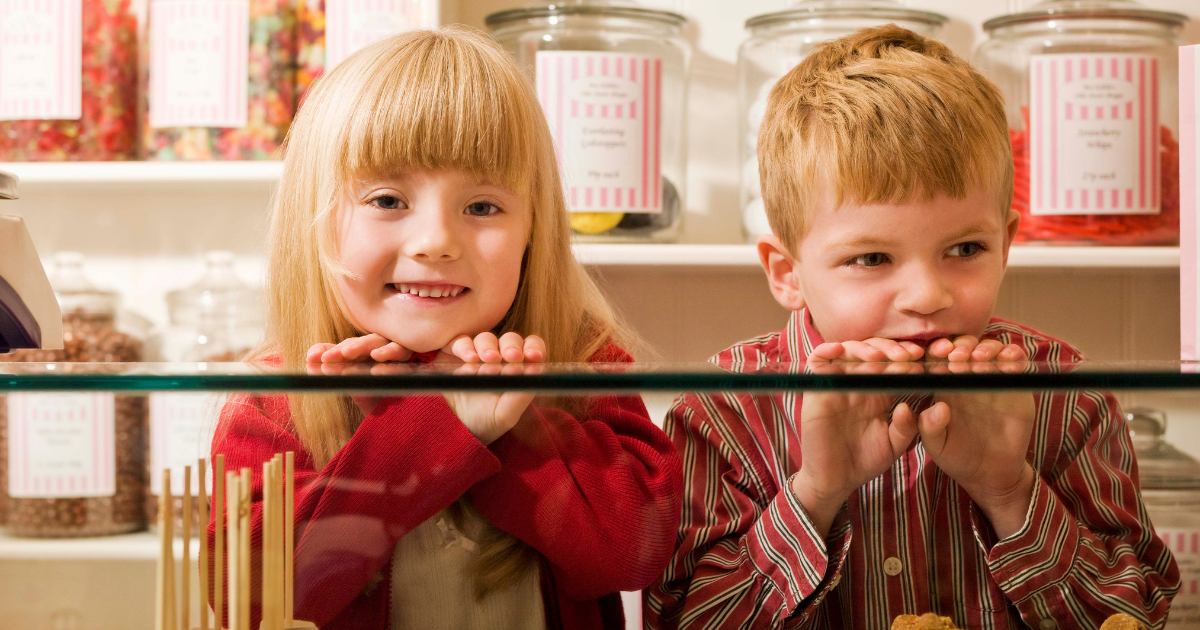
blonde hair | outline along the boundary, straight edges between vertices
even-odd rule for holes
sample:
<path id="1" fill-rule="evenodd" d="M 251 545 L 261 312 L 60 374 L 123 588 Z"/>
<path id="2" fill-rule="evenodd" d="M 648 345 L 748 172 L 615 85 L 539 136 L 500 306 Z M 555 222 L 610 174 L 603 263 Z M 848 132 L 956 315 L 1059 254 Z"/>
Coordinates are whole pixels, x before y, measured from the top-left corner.
<path id="1" fill-rule="evenodd" d="M 773 233 L 793 252 L 808 228 L 811 214 L 826 192 L 831 192 L 836 207 L 848 201 L 860 203 L 901 203 L 942 193 L 960 200 L 978 188 L 997 192 L 1005 217 L 1011 207 L 1013 167 L 1003 100 L 999 87 L 942 44 L 894 25 L 865 29 L 818 46 L 772 89 L 757 145 L 764 203 Z"/>
<path id="2" fill-rule="evenodd" d="M 513 59 L 487 36 L 470 29 L 452 27 L 401 34 L 368 46 L 345 60 L 313 86 L 287 137 L 282 176 L 272 202 L 266 294 L 267 339 L 250 360 L 277 355 L 287 368 L 303 369 L 307 350 L 316 343 L 332 343 L 371 332 L 357 329 L 337 289 L 336 276 L 347 272 L 339 260 L 335 230 L 336 209 L 356 178 L 401 171 L 455 169 L 526 196 L 532 209 L 519 287 L 512 308 L 494 331 L 536 334 L 546 339 L 549 361 L 586 361 L 607 343 L 626 342 L 604 297 L 571 253 L 568 217 L 550 132 L 532 86 Z M 363 415 L 347 397 L 291 394 L 289 401 L 294 432 L 320 465 L 329 461 L 351 438 Z M 532 563 L 533 552 L 514 538 L 491 526 L 485 534 L 475 571 L 478 595 L 513 584 Z M 451 513 L 460 517 L 472 509 L 462 498 Z"/>

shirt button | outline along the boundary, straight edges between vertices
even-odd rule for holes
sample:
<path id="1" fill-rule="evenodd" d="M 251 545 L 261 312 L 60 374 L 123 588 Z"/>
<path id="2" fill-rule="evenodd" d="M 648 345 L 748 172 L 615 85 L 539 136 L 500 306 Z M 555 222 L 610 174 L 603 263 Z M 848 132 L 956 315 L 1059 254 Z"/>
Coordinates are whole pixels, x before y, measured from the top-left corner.
<path id="1" fill-rule="evenodd" d="M 830 588 L 833 588 L 838 586 L 840 582 L 840 574 L 839 574 L 832 580 L 830 584 Z"/>
<path id="2" fill-rule="evenodd" d="M 1057 626 L 1056 622 L 1051 619 L 1042 619 L 1039 623 L 1039 630 L 1054 630 Z"/>
<path id="3" fill-rule="evenodd" d="M 886 574 L 893 577 L 899 575 L 903 569 L 903 564 L 897 557 L 890 557 L 885 560 L 883 567 Z"/>

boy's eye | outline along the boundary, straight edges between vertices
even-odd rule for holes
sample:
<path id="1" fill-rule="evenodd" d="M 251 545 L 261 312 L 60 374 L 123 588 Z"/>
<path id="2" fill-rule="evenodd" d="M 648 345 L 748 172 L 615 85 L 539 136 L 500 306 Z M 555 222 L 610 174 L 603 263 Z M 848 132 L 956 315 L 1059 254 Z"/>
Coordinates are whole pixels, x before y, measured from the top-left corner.
<path id="1" fill-rule="evenodd" d="M 488 202 L 475 202 L 467 206 L 466 211 L 467 215 L 483 217 L 492 215 L 501 212 L 500 208 L 493 204 Z"/>
<path id="2" fill-rule="evenodd" d="M 888 259 L 886 254 L 876 252 L 857 256 L 851 260 L 851 264 L 867 267 L 874 267 L 882 265 L 886 263 Z"/>
<path id="3" fill-rule="evenodd" d="M 956 257 L 961 257 L 966 258 L 971 257 L 985 250 L 984 244 L 976 242 L 959 243 L 949 250 L 949 255 Z"/>
<path id="4" fill-rule="evenodd" d="M 404 206 L 403 202 L 397 197 L 392 195 L 381 195 L 371 199 L 368 203 L 385 210 L 391 210 L 402 209 Z"/>

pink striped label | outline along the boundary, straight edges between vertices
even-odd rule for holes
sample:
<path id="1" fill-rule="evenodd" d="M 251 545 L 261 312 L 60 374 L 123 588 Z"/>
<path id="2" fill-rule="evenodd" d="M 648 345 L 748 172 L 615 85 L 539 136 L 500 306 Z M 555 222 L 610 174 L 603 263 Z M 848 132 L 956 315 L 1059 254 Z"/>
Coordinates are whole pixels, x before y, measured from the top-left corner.
<path id="1" fill-rule="evenodd" d="M 1171 607 L 1171 627 L 1190 628 L 1200 624 L 1200 530 L 1193 529 L 1155 528 L 1158 535 L 1171 551 L 1178 565 L 1181 588 Z"/>
<path id="2" fill-rule="evenodd" d="M 213 435 L 225 399 L 225 395 L 206 393 L 174 393 L 156 392 L 149 395 L 151 493 L 156 496 L 162 493 L 162 469 L 171 468 L 172 493 L 178 496 L 183 494 L 184 466 L 190 466 L 195 470 L 199 458 L 208 459 Z M 199 488 L 197 473 L 193 472 L 191 493 L 196 496 Z M 210 475 L 206 477 L 208 492 L 212 491 L 212 480 Z"/>
<path id="3" fill-rule="evenodd" d="M 326 71 L 334 67 L 359 49 L 386 37 L 421 28 L 436 28 L 439 23 L 439 3 L 434 0 L 325 0 L 325 21 Z"/>
<path id="4" fill-rule="evenodd" d="M 7 399 L 9 476 L 8 491 L 11 496 L 21 498 L 98 497 L 111 496 L 115 493 L 114 395 L 110 393 L 11 394 Z"/>
<path id="5" fill-rule="evenodd" d="M 662 211 L 661 166 L 661 97 L 662 63 L 659 57 L 618 53 L 563 51 L 539 51 L 535 60 L 539 99 L 549 122 L 564 177 L 568 204 L 572 212 L 624 212 L 657 213 Z"/>
<path id="6" fill-rule="evenodd" d="M 1158 107 L 1158 59 L 1150 55 L 1126 54 L 1058 54 L 1034 56 L 1031 62 L 1030 112 L 1031 213 L 1037 215 L 1108 214 L 1159 214 Z"/>
<path id="7" fill-rule="evenodd" d="M 158 128 L 198 126 L 207 127 L 241 128 L 247 124 L 248 112 L 247 82 L 248 76 L 249 12 L 247 0 L 155 0 L 150 3 L 150 27 L 149 118 L 151 127 Z"/>
<path id="8" fill-rule="evenodd" d="M 82 14 L 80 0 L 0 0 L 0 120 L 41 119 L 79 119 L 81 115 Z"/>

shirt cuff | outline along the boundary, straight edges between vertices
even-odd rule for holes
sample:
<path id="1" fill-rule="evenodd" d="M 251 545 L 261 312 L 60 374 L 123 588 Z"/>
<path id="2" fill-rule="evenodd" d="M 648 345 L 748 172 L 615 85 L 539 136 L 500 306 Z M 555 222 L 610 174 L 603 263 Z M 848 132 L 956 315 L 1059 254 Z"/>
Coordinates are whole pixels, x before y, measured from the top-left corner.
<path id="1" fill-rule="evenodd" d="M 990 524 L 975 504 L 971 504 L 971 520 L 976 540 L 986 558 L 991 575 L 1010 601 L 1017 604 L 1066 578 L 1076 561 L 1080 539 L 1079 523 L 1060 501 L 1051 487 L 1038 475 L 1024 525 L 1017 533 L 994 544 L 989 544 L 994 538 Z"/>
<path id="2" fill-rule="evenodd" d="M 792 612 L 807 598 L 821 589 L 812 604 L 816 604 L 836 584 L 849 549 L 852 535 L 848 511 L 845 504 L 835 519 L 828 537 L 822 538 L 817 532 L 809 516 L 791 490 L 790 478 L 768 506 L 766 511 L 745 537 L 745 547 L 755 570 L 770 580 L 784 596 L 787 609 Z M 835 550 L 838 554 L 833 571 L 828 571 L 830 564 L 829 549 Z"/>

